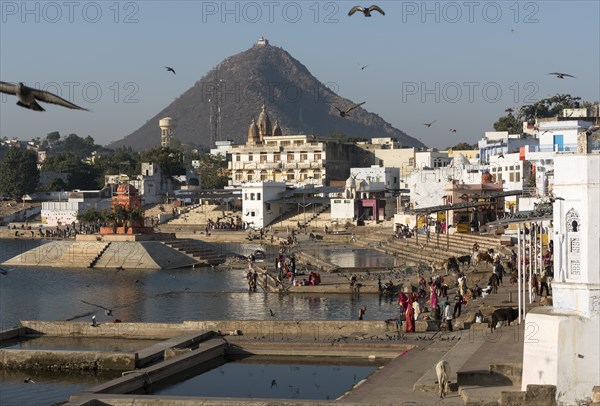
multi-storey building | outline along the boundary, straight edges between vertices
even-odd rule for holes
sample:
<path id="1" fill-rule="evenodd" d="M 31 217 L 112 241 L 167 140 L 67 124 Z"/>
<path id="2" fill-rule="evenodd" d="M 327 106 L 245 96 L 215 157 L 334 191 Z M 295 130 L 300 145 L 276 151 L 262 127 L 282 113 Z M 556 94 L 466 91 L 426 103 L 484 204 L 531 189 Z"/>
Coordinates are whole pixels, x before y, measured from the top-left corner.
<path id="1" fill-rule="evenodd" d="M 238 187 L 247 182 L 257 182 L 261 181 L 284 182 L 289 186 L 293 186 L 310 184 L 317 185 L 328 185 L 332 181 L 345 180 L 353 163 L 358 160 L 359 150 L 354 143 L 342 143 L 335 141 L 321 140 L 311 135 L 284 135 L 277 121 L 273 127 L 265 105 L 263 105 L 258 121 L 252 121 L 248 131 L 248 138 L 245 145 L 231 146 L 231 160 L 228 164 L 230 175 L 230 186 Z"/>

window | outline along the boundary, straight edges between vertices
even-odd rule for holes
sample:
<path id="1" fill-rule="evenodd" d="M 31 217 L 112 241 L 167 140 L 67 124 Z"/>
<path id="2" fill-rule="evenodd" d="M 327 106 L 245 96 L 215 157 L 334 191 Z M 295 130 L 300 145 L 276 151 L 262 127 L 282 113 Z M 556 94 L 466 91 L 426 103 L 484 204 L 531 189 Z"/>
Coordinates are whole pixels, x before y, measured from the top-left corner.
<path id="1" fill-rule="evenodd" d="M 259 193 L 261 192 L 257 193 L 257 200 L 261 200 L 261 193 Z"/>
<path id="2" fill-rule="evenodd" d="M 260 156 L 260 162 L 262 163 L 267 162 L 267 154 L 265 153 L 261 153 Z"/>
<path id="3" fill-rule="evenodd" d="M 292 153 L 287 153 L 287 161 L 290 162 L 294 161 L 294 154 Z"/>
<path id="4" fill-rule="evenodd" d="M 265 203 L 265 208 L 268 212 L 269 211 L 271 210 L 271 206 L 270 203 Z"/>
<path id="5" fill-rule="evenodd" d="M 252 173 L 248 173 L 247 177 L 248 181 L 252 181 L 253 179 L 253 175 Z"/>
<path id="6" fill-rule="evenodd" d="M 303 151 L 301 152 L 300 153 L 300 162 L 304 162 L 308 160 L 308 156 L 307 152 Z"/>
<path id="7" fill-rule="evenodd" d="M 279 153 L 275 153 L 273 157 L 274 162 L 280 162 L 281 160 L 281 154 Z"/>
<path id="8" fill-rule="evenodd" d="M 248 156 L 248 161 L 253 161 L 253 156 L 254 155 L 250 154 Z"/>
<path id="9" fill-rule="evenodd" d="M 236 162 L 237 162 L 241 161 L 241 157 L 240 154 L 236 154 Z"/>
<path id="10" fill-rule="evenodd" d="M 244 200 L 248 200 L 248 193 L 245 193 Z"/>
<path id="11" fill-rule="evenodd" d="M 236 173 L 235 175 L 235 179 L 236 181 L 240 181 L 242 180 L 242 176 L 241 173 Z"/>
<path id="12" fill-rule="evenodd" d="M 255 200 L 255 193 L 251 193 L 250 197 L 252 198 L 249 200 Z"/>
<path id="13" fill-rule="evenodd" d="M 316 160 L 317 161 L 322 159 L 321 156 L 322 156 L 321 153 L 315 153 L 314 156 L 314 160 Z"/>

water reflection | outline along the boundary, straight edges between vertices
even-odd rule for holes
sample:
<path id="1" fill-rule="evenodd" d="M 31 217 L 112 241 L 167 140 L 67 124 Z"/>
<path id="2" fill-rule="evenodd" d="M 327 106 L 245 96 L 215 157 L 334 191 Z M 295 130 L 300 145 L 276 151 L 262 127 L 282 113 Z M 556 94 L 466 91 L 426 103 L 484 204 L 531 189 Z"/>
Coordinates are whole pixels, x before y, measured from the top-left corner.
<path id="1" fill-rule="evenodd" d="M 377 369 L 377 365 L 350 365 L 337 362 L 328 365 L 318 364 L 310 364 L 290 361 L 277 363 L 263 361 L 229 362 L 207 372 L 189 378 L 183 381 L 153 390 L 152 394 L 165 396 L 174 395 L 181 396 L 265 398 L 324 400 L 337 398 L 359 381 L 365 378 Z"/>

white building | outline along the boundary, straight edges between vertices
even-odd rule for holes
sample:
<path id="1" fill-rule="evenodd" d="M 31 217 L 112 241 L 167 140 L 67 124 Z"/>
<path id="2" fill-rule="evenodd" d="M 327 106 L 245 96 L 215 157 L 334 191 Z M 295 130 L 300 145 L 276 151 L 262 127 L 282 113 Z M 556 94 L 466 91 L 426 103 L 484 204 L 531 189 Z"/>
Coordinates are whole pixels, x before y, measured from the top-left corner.
<path id="1" fill-rule="evenodd" d="M 234 142 L 230 140 L 226 140 L 224 141 L 216 141 L 215 144 L 215 148 L 210 149 L 210 155 L 217 156 L 217 155 L 221 155 L 226 158 L 229 162 L 230 158 L 228 160 L 227 158 L 231 156 L 231 150 L 234 144 Z M 193 166 L 195 161 L 192 161 Z"/>
<path id="2" fill-rule="evenodd" d="M 381 167 L 377 165 L 373 165 L 368 168 L 351 168 L 350 173 L 350 177 L 354 178 L 359 181 L 364 180 L 368 182 L 373 187 L 377 187 L 381 190 L 393 191 L 400 189 L 400 168 L 386 167 Z"/>
<path id="3" fill-rule="evenodd" d="M 588 128 L 592 126 L 592 122 L 587 121 L 572 120 L 574 121 L 559 121 L 541 122 L 538 128 L 539 146 L 539 152 L 576 152 L 578 135 L 581 132 L 585 132 Z"/>
<path id="4" fill-rule="evenodd" d="M 488 167 L 494 183 L 501 183 L 503 187 L 503 191 L 509 191 L 524 190 L 532 174 L 530 162 L 523 159 L 520 153 L 512 153 L 514 154 L 497 155 L 491 156 Z M 517 200 L 517 196 L 505 196 L 505 211 L 516 211 Z"/>
<path id="5" fill-rule="evenodd" d="M 442 168 L 447 166 L 451 163 L 452 159 L 448 155 L 447 151 L 422 151 L 418 152 L 415 152 L 415 164 L 416 168 L 422 169 L 427 168 Z"/>
<path id="6" fill-rule="evenodd" d="M 499 132 L 486 132 L 484 137 L 478 142 L 479 152 L 479 163 L 486 164 L 490 162 L 490 157 L 496 155 L 505 154 L 503 155 L 519 152 L 521 148 L 527 145 L 538 146 L 538 139 L 530 137 L 524 137 L 520 134 L 509 134 L 505 131 Z"/>
<path id="7" fill-rule="evenodd" d="M 553 217 L 554 265 L 554 278 L 552 285 L 553 306 L 538 307 L 529 312 L 526 317 L 525 331 L 530 332 L 525 339 L 523 360 L 522 391 L 530 384 L 556 385 L 557 403 L 567 405 L 583 404 L 583 400 L 591 397 L 593 388 L 600 385 L 600 303 L 600 207 L 598 203 L 600 196 L 600 155 L 594 154 L 559 155 L 554 159 L 554 194 L 562 199 L 555 200 Z"/>
<path id="8" fill-rule="evenodd" d="M 242 193 L 242 220 L 246 227 L 258 229 L 266 227 L 280 217 L 283 213 L 283 206 L 279 201 L 279 197 L 286 189 L 285 182 L 248 182 L 241 185 Z"/>
<path id="9" fill-rule="evenodd" d="M 111 200 L 102 198 L 100 191 L 81 191 L 78 190 L 68 193 L 68 201 L 57 201 L 43 202 L 41 212 L 41 221 L 43 225 L 52 227 L 70 225 L 74 223 L 78 223 L 77 216 L 78 213 L 90 207 L 99 211 L 103 209 L 109 209 L 111 206 Z"/>

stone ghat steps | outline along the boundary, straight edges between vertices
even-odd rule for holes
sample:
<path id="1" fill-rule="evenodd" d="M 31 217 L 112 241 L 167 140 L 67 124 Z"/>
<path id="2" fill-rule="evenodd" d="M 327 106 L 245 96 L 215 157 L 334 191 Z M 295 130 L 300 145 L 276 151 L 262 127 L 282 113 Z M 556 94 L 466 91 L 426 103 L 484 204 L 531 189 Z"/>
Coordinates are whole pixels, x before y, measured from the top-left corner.
<path id="1" fill-rule="evenodd" d="M 56 267 L 75 268 L 91 268 L 97 260 L 106 250 L 110 243 L 106 242 L 87 241 L 83 242 L 73 241 L 61 241 L 57 243 L 48 243 L 35 248 L 13 258 L 5 262 L 6 265 L 17 265 L 40 266 Z"/>
<path id="2" fill-rule="evenodd" d="M 521 384 L 523 340 L 523 326 L 501 327 L 490 334 L 487 324 L 474 325 L 468 330 L 461 330 L 461 340 L 441 358 L 449 363 L 451 371 L 449 378 L 451 391 L 459 393 L 465 405 L 472 406 L 487 405 L 501 405 L 502 392 L 519 392 Z M 434 365 L 413 386 L 413 391 L 438 391 L 437 376 Z"/>
<path id="3" fill-rule="evenodd" d="M 184 239 L 180 240 L 164 242 L 164 244 L 197 260 L 199 264 L 216 265 L 223 263 L 226 257 L 222 254 L 196 240 Z"/>
<path id="4" fill-rule="evenodd" d="M 371 247 L 387 254 L 400 256 L 409 260 L 417 262 L 423 262 L 428 265 L 433 261 L 443 261 L 447 260 L 449 256 L 455 256 L 470 255 L 472 251 L 472 246 L 476 241 L 482 251 L 487 248 L 493 248 L 496 252 L 500 251 L 505 257 L 510 251 L 500 247 L 500 238 L 495 236 L 474 236 L 450 235 L 448 240 L 446 235 L 440 236 L 439 246 L 437 243 L 437 238 L 430 239 L 429 244 L 420 237 L 417 245 L 417 238 L 401 239 L 397 239 L 390 236 L 386 237 L 380 234 L 371 234 L 369 235 L 357 237 L 357 244 L 367 247 Z"/>

